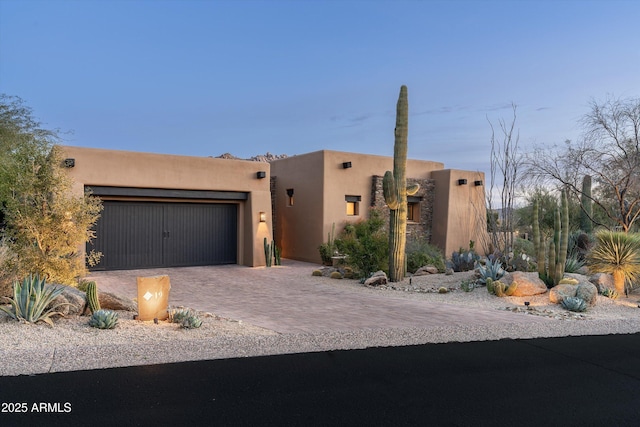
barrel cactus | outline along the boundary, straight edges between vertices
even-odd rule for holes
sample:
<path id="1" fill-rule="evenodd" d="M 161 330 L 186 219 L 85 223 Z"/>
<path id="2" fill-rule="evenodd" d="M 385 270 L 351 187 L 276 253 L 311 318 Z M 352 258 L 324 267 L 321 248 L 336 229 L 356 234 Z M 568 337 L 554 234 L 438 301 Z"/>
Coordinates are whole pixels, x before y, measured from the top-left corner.
<path id="1" fill-rule="evenodd" d="M 394 282 L 402 281 L 405 273 L 405 256 L 407 212 L 407 197 L 415 194 L 419 189 L 418 183 L 407 187 L 406 176 L 406 169 L 408 137 L 408 102 L 407 87 L 402 85 L 400 91 L 397 108 L 394 149 L 394 156 L 393 171 L 386 171 L 383 178 L 383 190 L 385 201 L 390 210 L 389 231 L 389 279 Z"/>
<path id="2" fill-rule="evenodd" d="M 89 320 L 89 326 L 100 329 L 114 329 L 118 322 L 118 313 L 112 310 L 101 309 L 94 312 Z"/>

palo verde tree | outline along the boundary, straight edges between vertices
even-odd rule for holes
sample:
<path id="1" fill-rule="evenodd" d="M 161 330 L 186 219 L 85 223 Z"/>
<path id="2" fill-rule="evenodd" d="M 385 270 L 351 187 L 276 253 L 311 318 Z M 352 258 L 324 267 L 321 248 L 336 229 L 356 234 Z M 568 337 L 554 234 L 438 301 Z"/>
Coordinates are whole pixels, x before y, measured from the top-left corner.
<path id="1" fill-rule="evenodd" d="M 81 256 L 80 246 L 93 238 L 92 227 L 99 217 L 102 206 L 100 200 L 87 194 L 79 196 L 73 195 L 71 178 L 64 172 L 60 150 L 55 144 L 60 140 L 57 132 L 44 129 L 33 117 L 31 109 L 25 106 L 21 99 L 0 94 L 0 199 L 5 223 L 2 232 L 3 246 L 12 255 L 5 257 L 3 271 L 12 271 L 15 278 L 32 273 L 38 273 L 47 277 L 50 282 L 73 284 L 77 278 L 85 273 L 85 258 Z M 95 261 L 99 255 L 94 253 L 90 255 L 90 261 Z"/>
<path id="2" fill-rule="evenodd" d="M 419 184 L 414 184 L 407 188 L 406 177 L 406 169 L 408 138 L 408 102 L 407 87 L 402 85 L 400 91 L 397 108 L 394 149 L 394 170 L 385 172 L 383 179 L 383 189 L 385 201 L 390 210 L 389 233 L 389 279 L 394 282 L 403 280 L 405 273 L 405 261 L 407 210 L 407 195 L 414 195 L 419 189 Z"/>
<path id="3" fill-rule="evenodd" d="M 559 187 L 568 188 L 575 196 L 583 201 L 582 206 L 593 206 L 593 210 L 584 209 L 584 213 L 594 224 L 612 228 L 617 228 L 625 232 L 630 231 L 640 215 L 640 142 L 640 98 L 620 99 L 610 97 L 601 102 L 591 101 L 590 110 L 582 119 L 583 137 L 577 142 L 566 141 L 564 147 L 538 147 L 528 158 L 528 168 L 531 176 L 542 182 L 559 184 Z M 581 181 L 585 175 L 591 176 L 593 184 L 591 192 L 581 186 Z M 604 213 L 606 221 L 598 220 L 596 213 Z"/>

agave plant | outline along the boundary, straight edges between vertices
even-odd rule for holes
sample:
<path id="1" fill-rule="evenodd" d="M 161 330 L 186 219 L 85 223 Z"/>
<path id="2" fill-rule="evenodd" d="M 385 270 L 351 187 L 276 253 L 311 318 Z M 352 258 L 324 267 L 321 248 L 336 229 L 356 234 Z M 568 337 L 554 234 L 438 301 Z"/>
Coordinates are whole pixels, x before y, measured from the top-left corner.
<path id="1" fill-rule="evenodd" d="M 625 284 L 635 282 L 640 278 L 640 238 L 635 234 L 619 232 L 602 231 L 596 234 L 596 242 L 594 247 L 587 256 L 587 264 L 591 271 L 595 272 L 612 274 L 616 291 L 621 295 L 625 293 Z"/>
<path id="2" fill-rule="evenodd" d="M 182 323 L 182 321 L 189 317 L 193 315 L 192 311 L 189 309 L 183 309 L 177 308 L 175 309 L 170 309 L 168 314 L 169 314 L 168 320 L 172 323 Z"/>
<path id="3" fill-rule="evenodd" d="M 16 320 L 34 323 L 41 321 L 53 326 L 51 317 L 55 315 L 64 315 L 56 310 L 60 307 L 70 303 L 61 303 L 54 305 L 51 303 L 63 292 L 64 288 L 56 286 L 47 286 L 44 278 L 41 280 L 38 274 L 25 277 L 22 283 L 15 281 L 13 287 L 13 298 L 6 298 L 9 302 L 11 306 L 10 308 L 0 306 L 0 309 L 7 313 Z"/>
<path id="4" fill-rule="evenodd" d="M 197 315 L 193 314 L 185 318 L 181 323 L 181 327 L 185 329 L 189 329 L 198 328 L 202 325 L 202 321 Z"/>
<path id="5" fill-rule="evenodd" d="M 480 276 L 477 281 L 485 285 L 488 278 L 494 281 L 498 280 L 506 273 L 502 266 L 501 262 L 497 258 L 493 260 L 487 259 L 484 265 L 479 265 L 477 270 Z"/>
<path id="6" fill-rule="evenodd" d="M 561 301 L 561 305 L 566 309 L 570 311 L 577 312 L 582 312 L 586 310 L 587 306 L 586 302 L 582 299 L 578 297 L 566 297 Z"/>
<path id="7" fill-rule="evenodd" d="M 114 329 L 118 322 L 118 313 L 112 310 L 101 309 L 94 312 L 89 320 L 89 325 L 96 328 L 101 329 Z"/>

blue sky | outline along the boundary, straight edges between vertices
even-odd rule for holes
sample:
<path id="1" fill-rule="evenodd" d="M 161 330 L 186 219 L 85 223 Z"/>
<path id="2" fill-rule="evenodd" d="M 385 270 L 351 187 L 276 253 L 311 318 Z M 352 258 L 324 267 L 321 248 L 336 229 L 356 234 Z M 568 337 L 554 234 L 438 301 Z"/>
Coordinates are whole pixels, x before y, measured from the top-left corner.
<path id="1" fill-rule="evenodd" d="M 588 111 L 588 101 L 612 95 L 623 98 L 640 96 L 640 2 L 631 0 L 575 1 L 564 0 L 460 1 L 216 1 L 0 0 L 0 92 L 21 97 L 47 127 L 61 129 L 68 145 L 214 157 L 227 152 L 243 158 L 267 152 L 292 155 L 325 149 L 392 155 L 395 106 L 401 84 L 409 86 L 409 157 L 444 162 L 446 167 L 488 171 L 491 130 L 487 121 L 511 120 L 511 102 L 517 104 L 520 145 L 525 149 L 533 144 L 553 144 L 580 137 L 579 118 Z"/>

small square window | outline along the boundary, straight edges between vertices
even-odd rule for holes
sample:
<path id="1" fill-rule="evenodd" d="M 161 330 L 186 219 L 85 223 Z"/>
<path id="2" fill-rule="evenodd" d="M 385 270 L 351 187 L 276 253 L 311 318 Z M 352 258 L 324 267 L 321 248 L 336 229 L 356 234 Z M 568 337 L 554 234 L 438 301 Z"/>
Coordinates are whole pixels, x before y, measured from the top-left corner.
<path id="1" fill-rule="evenodd" d="M 358 216 L 359 214 L 359 204 L 361 200 L 361 196 L 351 196 L 347 195 L 346 197 L 345 195 L 346 207 L 346 212 L 347 216 Z"/>
<path id="2" fill-rule="evenodd" d="M 359 203 L 357 202 L 347 202 L 346 205 L 346 214 L 349 216 L 355 216 L 359 215 L 358 209 L 359 207 Z"/>

